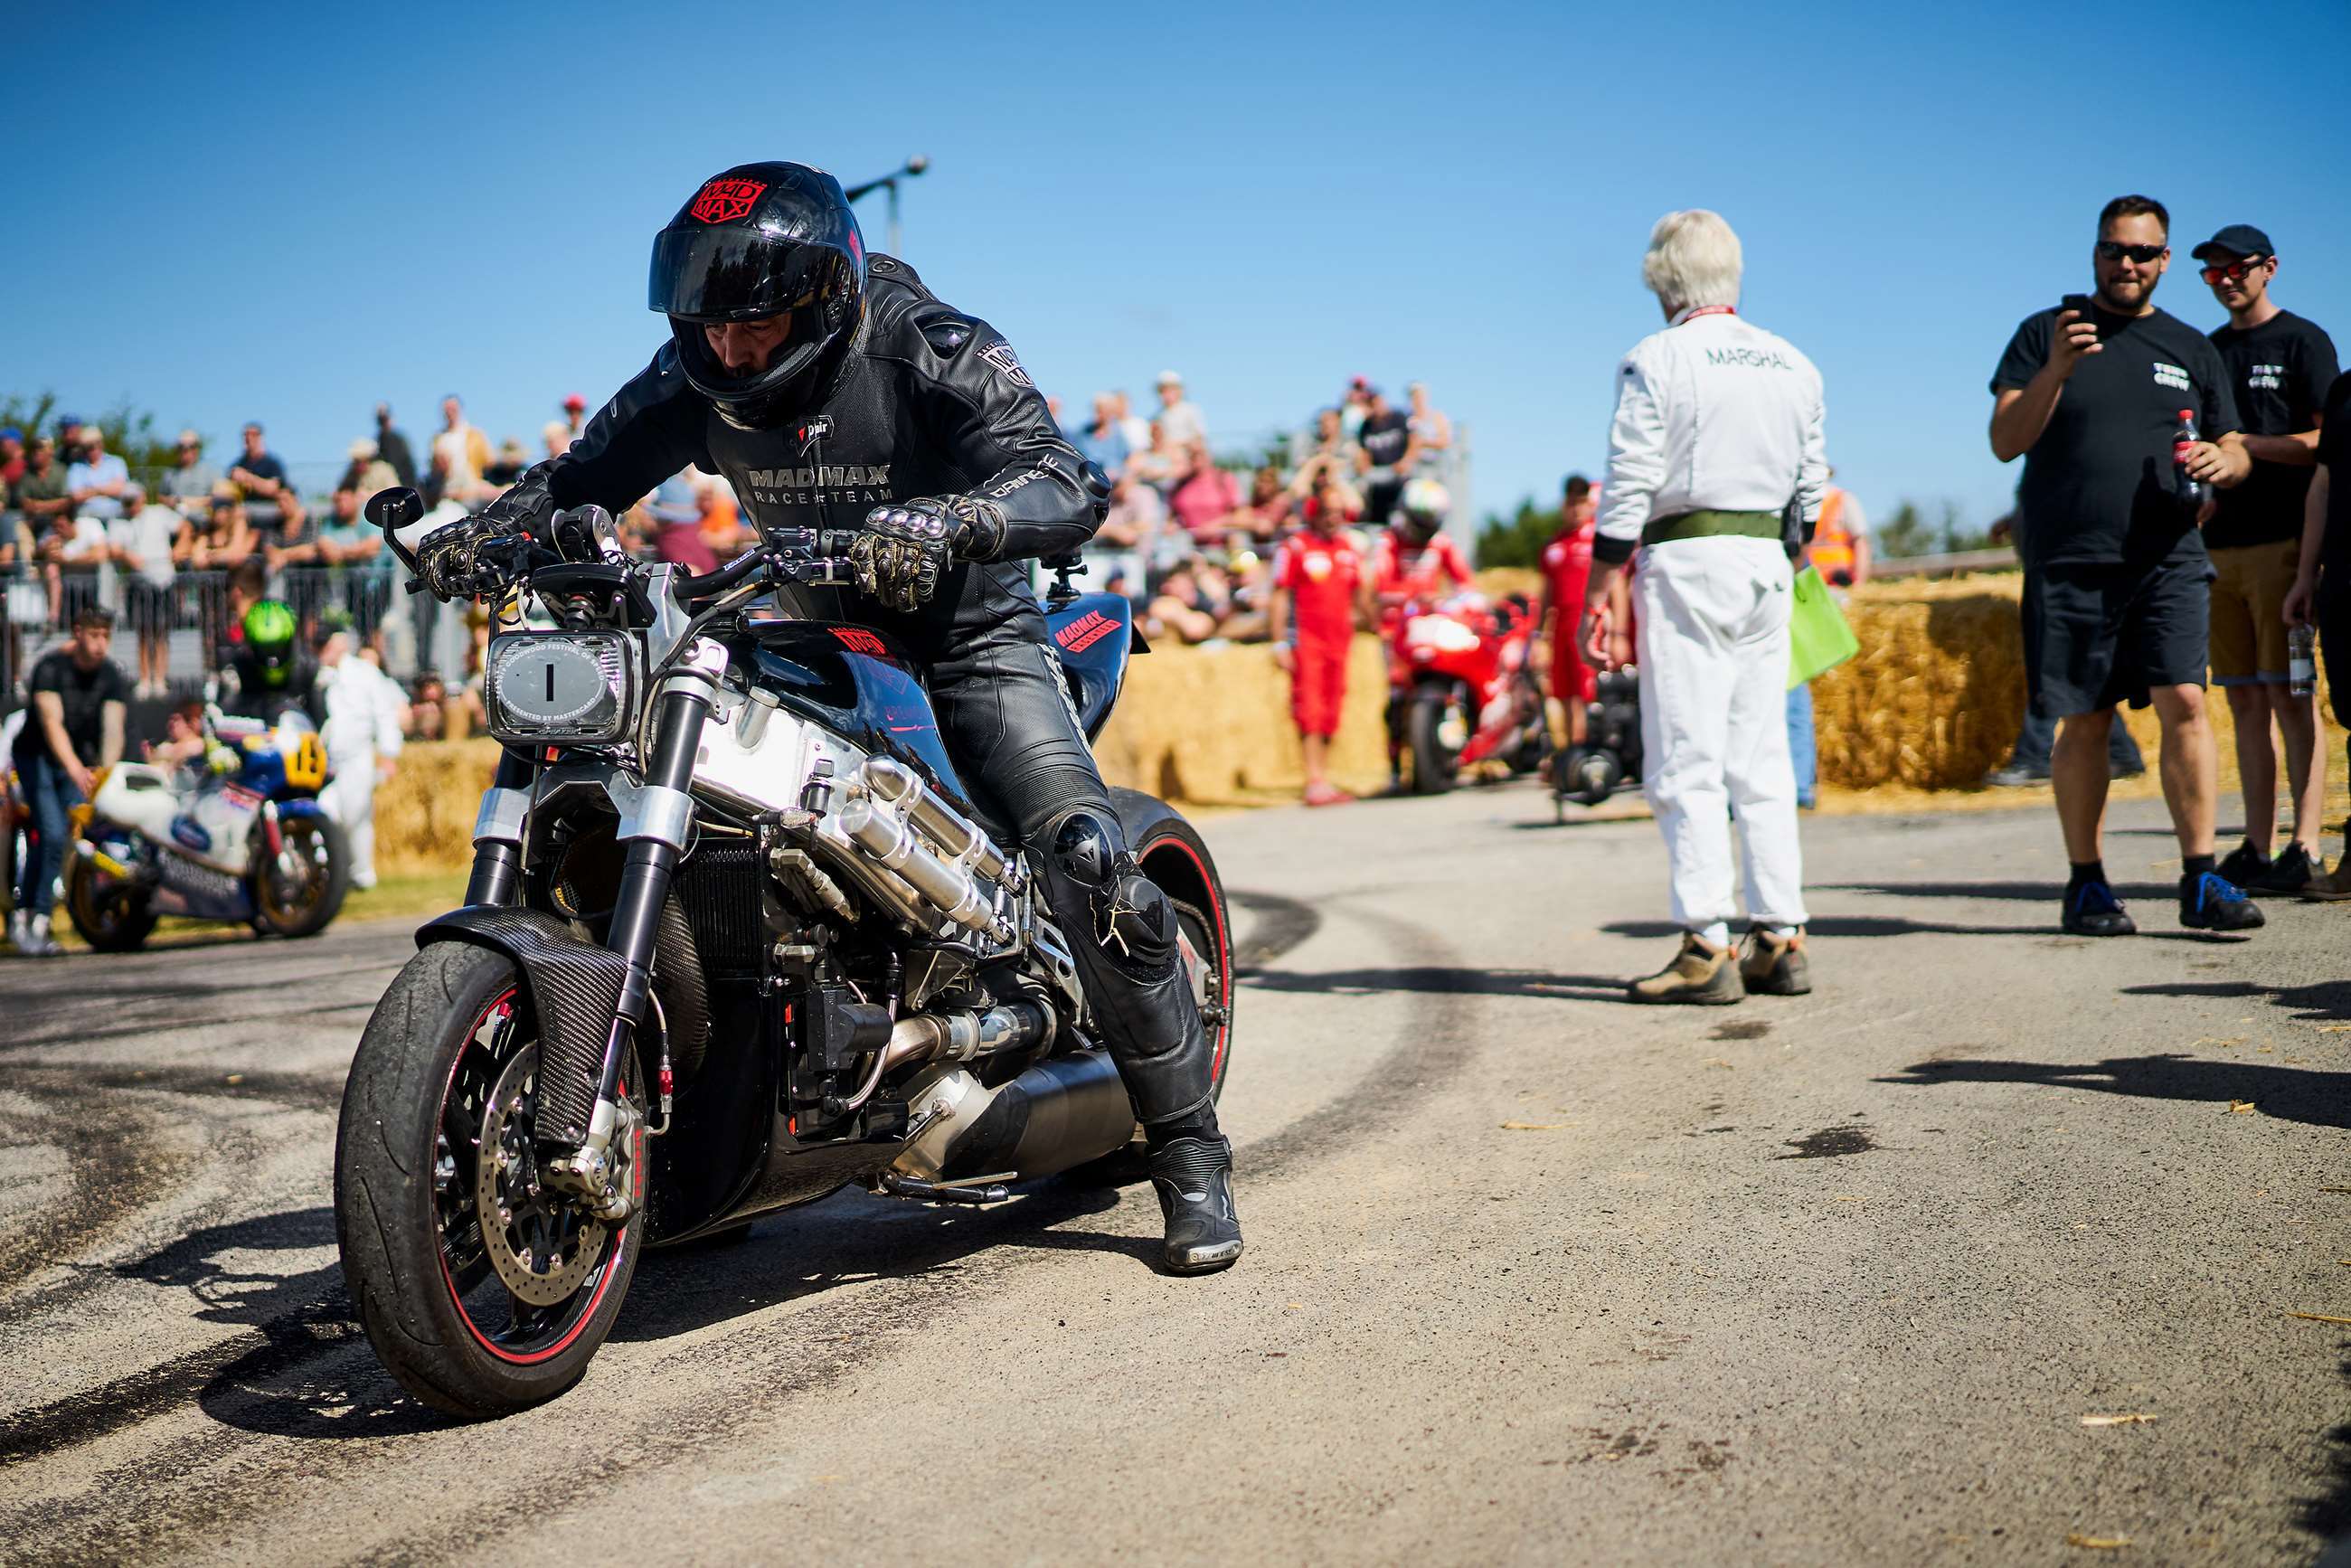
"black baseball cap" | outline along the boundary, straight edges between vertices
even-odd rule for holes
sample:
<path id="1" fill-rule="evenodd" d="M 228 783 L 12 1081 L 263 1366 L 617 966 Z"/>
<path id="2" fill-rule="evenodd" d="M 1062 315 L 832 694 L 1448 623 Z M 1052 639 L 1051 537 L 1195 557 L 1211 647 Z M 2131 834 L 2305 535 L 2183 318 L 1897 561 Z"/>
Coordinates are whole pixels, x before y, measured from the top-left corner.
<path id="1" fill-rule="evenodd" d="M 2197 246 L 2190 253 L 2193 259 L 2200 262 L 2209 259 L 2209 253 L 2220 252 L 2240 256 L 2273 256 L 2276 253 L 2268 235 L 2252 225 L 2235 224 L 2222 227 L 2210 239 Z"/>

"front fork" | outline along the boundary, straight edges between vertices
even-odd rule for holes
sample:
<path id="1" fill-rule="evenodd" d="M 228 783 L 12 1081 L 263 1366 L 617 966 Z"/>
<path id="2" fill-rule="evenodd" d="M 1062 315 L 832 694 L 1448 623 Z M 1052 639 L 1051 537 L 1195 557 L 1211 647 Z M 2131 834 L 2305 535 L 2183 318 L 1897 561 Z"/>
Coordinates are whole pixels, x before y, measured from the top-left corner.
<path id="1" fill-rule="evenodd" d="M 653 1003 L 651 969 L 657 922 L 693 829 L 694 806 L 688 788 L 726 655 L 721 645 L 703 638 L 656 692 L 653 745 L 644 759 L 643 783 L 612 786 L 621 818 L 615 837 L 628 846 L 605 946 L 626 964 L 621 991 L 603 1054 L 596 1102 L 586 1137 L 576 1150 L 555 1150 L 540 1162 L 543 1180 L 582 1197 L 605 1218 L 625 1219 L 631 1203 L 612 1146 L 621 1121 L 619 1092 L 622 1065 Z M 523 817 L 531 767 L 510 751 L 504 755 L 475 831 L 476 857 L 467 893 L 467 903 L 512 904 L 519 892 Z"/>

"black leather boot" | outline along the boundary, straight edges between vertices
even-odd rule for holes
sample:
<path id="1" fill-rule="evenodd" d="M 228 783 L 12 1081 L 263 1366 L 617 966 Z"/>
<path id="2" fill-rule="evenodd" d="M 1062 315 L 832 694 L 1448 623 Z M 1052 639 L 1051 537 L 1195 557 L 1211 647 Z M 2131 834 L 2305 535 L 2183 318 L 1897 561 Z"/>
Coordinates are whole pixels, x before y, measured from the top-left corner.
<path id="1" fill-rule="evenodd" d="M 1170 1271 L 1179 1274 L 1207 1273 L 1228 1267 L 1241 1256 L 1243 1243 L 1230 1189 L 1231 1144 L 1225 1136 L 1176 1138 L 1149 1155 L 1148 1171 L 1165 1218 L 1164 1259 Z"/>

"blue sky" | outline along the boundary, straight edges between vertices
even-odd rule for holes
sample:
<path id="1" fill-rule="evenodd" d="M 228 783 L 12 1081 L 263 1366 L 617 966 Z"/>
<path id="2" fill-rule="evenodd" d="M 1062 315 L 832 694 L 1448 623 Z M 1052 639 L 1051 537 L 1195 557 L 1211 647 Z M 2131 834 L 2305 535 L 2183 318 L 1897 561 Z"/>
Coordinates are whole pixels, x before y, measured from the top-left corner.
<path id="1" fill-rule="evenodd" d="M 2143 189 L 2171 204 L 2179 256 L 2158 301 L 2205 328 L 2222 319 L 2184 252 L 2225 222 L 2260 223 L 2281 248 L 2280 299 L 2351 339 L 2351 173 L 2346 164 L 2351 5 L 1610 6 L 1375 3 L 1247 5 L 238 7 L 235 18 L 131 5 L 14 22 L 7 101 L 20 154 L 0 179 L 0 392 L 55 390 L 71 409 L 132 402 L 224 441 L 256 416 L 287 460 L 330 465 L 387 397 L 413 438 L 429 434 L 444 391 L 463 392 L 478 424 L 528 442 L 569 389 L 601 401 L 650 356 L 662 328 L 642 304 L 650 236 L 709 172 L 753 157 L 799 157 L 856 181 L 925 152 L 935 167 L 906 193 L 906 254 L 941 297 L 1002 327 L 1041 384 L 1080 409 L 1090 392 L 1182 369 L 1220 442 L 1297 423 L 1357 371 L 1393 386 L 1420 377 L 1474 434 L 1481 511 L 1603 464 L 1614 359 L 1657 321 L 1636 272 L 1648 225 L 1672 207 L 1714 206 L 1745 239 L 1748 316 L 1793 339 L 1825 371 L 1833 461 L 1876 515 L 1906 496 L 1989 519 L 2014 479 L 1986 450 L 1987 375 L 2017 319 L 2087 283 L 2093 215 L 2106 196 Z M 877 248 L 884 223 L 878 197 L 863 212 Z"/>

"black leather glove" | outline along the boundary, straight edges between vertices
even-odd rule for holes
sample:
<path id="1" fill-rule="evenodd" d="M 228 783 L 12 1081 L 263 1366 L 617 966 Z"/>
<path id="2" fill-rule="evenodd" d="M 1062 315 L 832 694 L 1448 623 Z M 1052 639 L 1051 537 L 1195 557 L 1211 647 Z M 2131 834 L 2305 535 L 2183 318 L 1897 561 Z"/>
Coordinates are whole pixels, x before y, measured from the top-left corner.
<path id="1" fill-rule="evenodd" d="M 969 497 L 956 496 L 895 503 L 872 510 L 848 555 L 860 591 L 894 611 L 912 613 L 935 597 L 942 581 L 958 559 L 989 559 L 1003 538 L 1005 525 L 1000 508 Z"/>
<path id="2" fill-rule="evenodd" d="M 507 531 L 482 516 L 445 525 L 431 533 L 416 549 L 417 577 L 427 591 L 444 602 L 471 598 L 484 591 L 485 565 L 478 557 L 482 543 Z"/>

